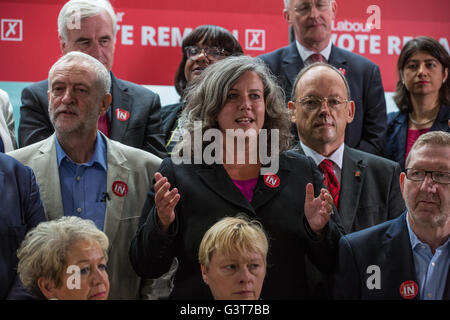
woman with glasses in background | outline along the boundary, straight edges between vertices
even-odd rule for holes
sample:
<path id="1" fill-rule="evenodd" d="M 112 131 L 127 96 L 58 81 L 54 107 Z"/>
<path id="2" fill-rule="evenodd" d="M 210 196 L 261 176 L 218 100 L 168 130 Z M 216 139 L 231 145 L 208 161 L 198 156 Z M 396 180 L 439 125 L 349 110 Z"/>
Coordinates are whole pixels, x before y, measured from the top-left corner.
<path id="1" fill-rule="evenodd" d="M 198 77 L 207 66 L 232 55 L 242 55 L 243 51 L 239 43 L 233 35 L 227 30 L 219 26 L 213 25 L 201 25 L 196 28 L 183 40 L 182 47 L 182 59 L 175 74 L 174 84 L 177 92 L 180 96 L 180 103 L 169 105 L 161 109 L 162 130 L 165 137 L 167 151 L 171 154 L 173 148 L 180 139 L 181 136 L 178 129 L 178 120 L 185 103 L 184 99 L 187 87 L 191 81 Z"/>

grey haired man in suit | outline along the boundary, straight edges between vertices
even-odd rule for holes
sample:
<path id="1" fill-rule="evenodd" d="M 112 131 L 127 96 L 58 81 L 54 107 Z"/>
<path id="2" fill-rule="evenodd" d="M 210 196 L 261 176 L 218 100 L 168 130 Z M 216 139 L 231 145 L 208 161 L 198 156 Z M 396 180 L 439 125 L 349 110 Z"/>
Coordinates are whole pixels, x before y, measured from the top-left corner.
<path id="1" fill-rule="evenodd" d="M 73 215 L 92 220 L 98 228 L 104 231 L 110 240 L 111 246 L 109 250 L 108 271 L 110 278 L 110 299 L 137 299 L 146 297 L 149 283 L 138 277 L 134 271 L 128 258 L 128 251 L 132 238 L 136 232 L 144 203 L 154 175 L 161 163 L 161 159 L 148 152 L 128 146 L 108 138 L 99 131 L 97 126 L 99 117 L 106 113 L 111 101 L 110 87 L 111 81 L 110 73 L 100 61 L 82 52 L 72 51 L 61 57 L 50 69 L 48 94 L 50 118 L 56 133 L 41 141 L 14 151 L 10 155 L 33 169 L 35 173 L 47 219 L 52 220 Z"/>
<path id="2" fill-rule="evenodd" d="M 260 56 L 277 78 L 281 86 L 285 91 L 287 101 L 291 99 L 290 96 L 296 76 L 303 67 L 318 61 L 326 62 L 343 71 L 351 89 L 351 98 L 355 103 L 355 109 L 354 120 L 346 127 L 345 143 L 354 148 L 375 154 L 382 154 L 386 128 L 386 105 L 379 67 L 369 60 L 362 56 L 335 46 L 331 41 L 332 22 L 336 16 L 338 6 L 335 0 L 284 0 L 283 16 L 287 22 L 294 30 L 295 40 L 286 46 Z"/>
<path id="3" fill-rule="evenodd" d="M 165 145 L 164 136 L 161 131 L 160 106 L 160 99 L 157 94 L 137 84 L 119 79 L 113 75 L 112 71 L 116 41 L 116 33 L 118 28 L 114 10 L 108 0 L 69 0 L 61 9 L 58 18 L 58 30 L 60 47 L 63 54 L 73 51 L 80 51 L 90 55 L 100 61 L 110 73 L 111 83 L 110 91 L 112 99 L 106 113 L 99 118 L 99 129 L 108 137 L 130 146 L 142 149 L 162 158 L 167 156 Z M 47 96 L 48 80 L 44 80 L 33 84 L 25 88 L 22 93 L 22 105 L 20 109 L 20 118 L 18 134 L 20 148 L 42 140 L 53 134 L 54 128 L 49 117 Z"/>
<path id="4" fill-rule="evenodd" d="M 331 65 L 319 61 L 306 67 L 297 76 L 292 94 L 292 99 L 288 102 L 288 106 L 292 111 L 292 120 L 296 125 L 300 141 L 297 147 L 298 151 L 312 158 L 324 175 L 324 183 L 333 195 L 335 205 L 338 210 L 345 233 L 357 231 L 397 217 L 405 210 L 405 205 L 401 195 L 399 180 L 401 170 L 397 163 L 347 146 L 344 142 L 346 125 L 353 121 L 355 110 L 355 102 L 350 100 L 350 88 L 343 73 Z"/>

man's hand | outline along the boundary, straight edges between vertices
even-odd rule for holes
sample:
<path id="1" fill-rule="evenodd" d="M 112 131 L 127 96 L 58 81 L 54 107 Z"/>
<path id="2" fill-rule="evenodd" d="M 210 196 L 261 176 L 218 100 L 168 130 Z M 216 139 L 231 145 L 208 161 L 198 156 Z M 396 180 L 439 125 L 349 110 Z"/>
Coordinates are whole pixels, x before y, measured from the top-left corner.
<path id="1" fill-rule="evenodd" d="M 332 209 L 333 199 L 331 195 L 328 190 L 322 188 L 320 195 L 316 198 L 314 198 L 314 186 L 309 182 L 306 186 L 305 205 L 304 211 L 308 222 L 311 229 L 314 233 L 320 237 L 322 236 L 322 231 L 328 222 L 333 211 Z"/>
<path id="2" fill-rule="evenodd" d="M 159 225 L 162 231 L 167 233 L 169 229 L 170 224 L 174 221 L 175 217 L 174 209 L 180 198 L 177 188 L 170 189 L 170 184 L 167 178 L 163 176 L 157 171 L 154 176 L 156 181 L 154 186 L 155 192 L 155 202 L 158 218 Z"/>

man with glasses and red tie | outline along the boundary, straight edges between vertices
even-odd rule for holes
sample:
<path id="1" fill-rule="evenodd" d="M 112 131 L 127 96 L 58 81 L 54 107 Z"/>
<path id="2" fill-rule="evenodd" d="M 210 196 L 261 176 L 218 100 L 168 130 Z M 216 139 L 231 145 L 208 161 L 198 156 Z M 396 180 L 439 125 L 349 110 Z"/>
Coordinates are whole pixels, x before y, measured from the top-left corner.
<path id="1" fill-rule="evenodd" d="M 332 44 L 331 37 L 331 25 L 337 10 L 337 3 L 333 0 L 284 0 L 285 8 L 283 12 L 284 18 L 294 30 L 295 40 L 287 46 L 260 56 L 278 79 L 280 84 L 285 91 L 287 101 L 291 100 L 290 96 L 296 76 L 303 67 L 314 62 L 326 62 L 341 70 L 347 79 L 352 93 L 351 99 L 355 102 L 355 108 L 354 121 L 347 126 L 345 137 L 345 143 L 349 146 L 357 149 L 375 154 L 382 154 L 386 127 L 386 103 L 379 68 L 374 63 L 359 55 L 339 48 Z"/>
<path id="2" fill-rule="evenodd" d="M 352 148 L 345 143 L 346 126 L 353 121 L 355 112 L 355 102 L 350 100 L 350 89 L 346 79 L 342 72 L 330 65 L 319 61 L 306 67 L 299 74 L 295 81 L 291 99 L 288 103 L 288 107 L 293 111 L 292 120 L 296 125 L 300 141 L 297 147 L 298 152 L 311 157 L 315 162 L 324 175 L 324 183 L 332 195 L 342 223 L 345 233 L 357 231 L 383 222 L 401 215 L 405 208 L 399 187 L 400 166 L 395 162 Z M 331 293 L 324 282 L 322 289 L 316 288 L 319 297 L 326 297 Z M 316 279 L 322 276 L 313 274 L 309 279 Z"/>
<path id="3" fill-rule="evenodd" d="M 383 299 L 391 299 L 450 300 L 450 161 L 450 134 L 442 131 L 433 131 L 420 136 L 413 146 L 406 160 L 406 169 L 400 176 L 400 186 L 407 209 L 400 217 L 358 232 L 343 236 L 339 243 L 338 267 L 334 281 L 334 296 L 338 299 L 362 299 L 366 300 Z"/>

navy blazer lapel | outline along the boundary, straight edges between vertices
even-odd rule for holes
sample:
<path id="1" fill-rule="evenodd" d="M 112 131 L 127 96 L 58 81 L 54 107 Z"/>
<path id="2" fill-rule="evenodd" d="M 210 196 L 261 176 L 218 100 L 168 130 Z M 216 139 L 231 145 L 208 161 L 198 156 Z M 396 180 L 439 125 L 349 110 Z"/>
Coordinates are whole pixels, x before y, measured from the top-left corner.
<path id="1" fill-rule="evenodd" d="M 282 74 L 285 74 L 290 84 L 291 89 L 293 85 L 297 76 L 300 71 L 304 66 L 304 64 L 299 54 L 296 46 L 296 42 L 294 41 L 287 47 L 286 54 L 283 56 L 281 68 L 282 68 Z M 285 93 L 290 94 L 291 93 Z"/>
<path id="2" fill-rule="evenodd" d="M 243 209 L 248 212 L 254 213 L 254 209 L 236 186 L 228 175 L 226 171 L 222 165 L 214 164 L 216 165 L 202 165 L 195 169 L 196 172 L 204 183 L 214 192 L 226 200 Z"/>
<path id="3" fill-rule="evenodd" d="M 430 129 L 430 131 L 443 131 L 450 132 L 450 128 L 448 125 L 448 121 L 450 118 L 450 107 L 445 105 L 441 105 L 440 108 L 439 112 L 435 121 Z"/>
<path id="4" fill-rule="evenodd" d="M 122 141 L 126 131 L 131 118 L 132 110 L 132 97 L 127 93 L 128 89 L 122 86 L 118 79 L 111 73 L 112 91 L 112 99 L 111 122 L 111 126 L 109 138 L 119 141 Z M 124 121 L 118 120 L 120 111 L 124 112 L 128 112 L 128 119 Z"/>
<path id="5" fill-rule="evenodd" d="M 387 286 L 386 292 L 392 292 L 391 299 L 402 299 L 402 297 L 399 290 L 402 283 L 406 281 L 414 281 L 418 284 L 415 274 L 414 261 L 406 220 L 406 210 L 401 216 L 393 220 L 391 225 L 387 230 L 382 241 L 383 245 L 382 251 L 386 252 L 385 263 L 381 268 L 382 274 L 385 267 L 385 271 L 389 276 L 387 283 L 381 285 Z M 419 295 L 418 293 L 414 299 L 419 299 Z"/>
<path id="6" fill-rule="evenodd" d="M 347 71 L 347 61 L 346 57 L 342 54 L 340 50 L 344 50 L 337 47 L 333 44 L 332 45 L 330 56 L 328 62 L 331 65 L 337 68 L 337 69 L 342 68 Z"/>
<path id="7" fill-rule="evenodd" d="M 341 182 L 339 200 L 339 206 L 338 211 L 340 215 L 345 232 L 349 233 L 353 231 L 352 228 L 359 205 L 359 201 L 365 177 L 365 171 L 366 165 L 363 159 L 358 159 L 356 156 L 348 146 L 344 146 L 344 150 L 341 177 Z"/>

